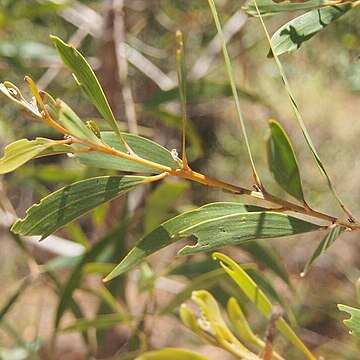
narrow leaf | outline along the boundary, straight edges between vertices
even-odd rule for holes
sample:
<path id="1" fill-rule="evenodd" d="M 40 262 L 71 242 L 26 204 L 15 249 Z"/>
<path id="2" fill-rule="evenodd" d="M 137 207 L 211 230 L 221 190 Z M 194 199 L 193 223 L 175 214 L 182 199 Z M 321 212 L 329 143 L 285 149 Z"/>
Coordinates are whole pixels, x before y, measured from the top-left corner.
<path id="1" fill-rule="evenodd" d="M 318 246 L 306 264 L 304 269 L 301 275 L 305 276 L 307 272 L 315 260 L 325 252 L 334 242 L 346 229 L 342 227 L 336 227 L 330 231 L 320 242 Z"/>
<path id="2" fill-rule="evenodd" d="M 306 142 L 313 156 L 316 163 L 321 174 L 325 179 L 330 190 L 337 201 L 343 210 L 352 221 L 355 221 L 354 217 L 351 212 L 344 203 L 343 203 L 330 179 L 330 177 L 326 169 L 321 160 L 313 143 L 304 121 L 300 113 L 299 108 L 292 93 L 289 82 L 286 75 L 281 63 L 274 48 L 268 32 L 262 17 L 257 6 L 256 0 L 253 0 L 265 34 L 267 39 L 276 64 L 278 68 L 279 73 L 283 81 L 284 87 L 286 91 L 295 116 L 297 120 L 302 132 Z"/>
<path id="3" fill-rule="evenodd" d="M 17 299 L 21 296 L 27 287 L 29 283 L 28 278 L 24 280 L 20 281 L 17 287 L 17 288 L 14 292 L 7 300 L 0 310 L 0 322 L 1 324 L 2 320 L 8 312 L 12 307 L 12 306 L 16 304 Z"/>
<path id="4" fill-rule="evenodd" d="M 292 145 L 289 138 L 281 124 L 274 120 L 270 120 L 269 123 L 271 133 L 268 142 L 268 160 L 270 169 L 279 185 L 288 193 L 303 203 L 305 202 L 297 159 Z"/>
<path id="5" fill-rule="evenodd" d="M 328 5 L 329 1 L 327 0 L 310 0 L 303 2 L 287 2 L 283 1 L 279 2 L 276 2 L 272 0 L 257 0 L 256 2 L 258 6 L 259 10 L 262 15 L 270 15 L 275 13 L 284 12 L 298 11 L 303 10 L 311 10 L 315 8 L 319 8 Z M 255 16 L 258 15 L 256 8 L 254 4 L 254 1 L 250 1 L 248 5 L 243 7 L 243 9 L 247 14 Z"/>
<path id="6" fill-rule="evenodd" d="M 278 237 L 317 230 L 320 226 L 283 214 L 263 211 L 267 209 L 237 203 L 213 203 L 182 214 L 169 220 L 153 230 L 143 238 L 108 276 L 105 281 L 109 280 L 123 273 L 140 262 L 149 255 L 185 237 L 193 235 L 199 239 L 195 246 L 186 246 L 178 252 L 181 256 L 198 252 L 210 251 L 226 245 L 233 245 L 256 239 Z"/>
<path id="7" fill-rule="evenodd" d="M 58 98 L 56 105 L 53 109 L 57 118 L 68 131 L 73 135 L 81 139 L 87 140 L 95 144 L 101 144 L 100 140 L 83 122 L 76 114 L 66 103 L 59 99 Z"/>
<path id="8" fill-rule="evenodd" d="M 103 315 L 99 315 L 93 319 L 79 319 L 74 323 L 61 330 L 67 332 L 78 332 L 87 330 L 93 328 L 97 330 L 111 328 L 124 322 L 122 315 L 114 314 L 107 314 Z"/>
<path id="9" fill-rule="evenodd" d="M 286 52 L 291 53 L 295 51 L 305 42 L 312 38 L 317 33 L 323 29 L 331 23 L 339 18 L 347 12 L 352 9 L 352 2 L 348 2 L 340 5 L 328 6 L 318 9 L 310 11 L 290 21 L 278 29 L 271 38 L 273 50 L 269 52 L 269 56 L 273 56 L 274 51 L 278 56 Z"/>
<path id="10" fill-rule="evenodd" d="M 259 176 L 257 172 L 251 151 L 244 120 L 243 114 L 241 109 L 239 96 L 237 91 L 234 72 L 233 68 L 227 48 L 226 42 L 223 33 L 222 28 L 214 0 L 208 0 L 208 2 L 213 18 L 221 45 L 224 59 L 232 92 L 233 97 L 239 123 L 244 140 L 248 157 L 250 162 L 253 174 L 255 185 L 261 188 L 261 182 Z"/>
<path id="11" fill-rule="evenodd" d="M 358 338 L 360 338 L 360 310 L 346 305 L 341 304 L 337 304 L 340 311 L 343 311 L 348 313 L 352 316 L 348 319 L 344 320 L 344 324 L 352 331 L 349 332 Z"/>
<path id="12" fill-rule="evenodd" d="M 4 157 L 0 159 L 0 174 L 5 174 L 10 172 L 16 169 L 30 160 L 34 158 L 39 156 L 47 150 L 47 156 L 54 152 L 49 149 L 57 144 L 57 141 L 49 139 L 43 138 L 37 138 L 34 140 L 22 139 L 12 143 L 7 146 L 6 145 Z"/>
<path id="13" fill-rule="evenodd" d="M 229 275 L 246 295 L 256 306 L 263 315 L 268 319 L 270 318 L 273 307 L 273 305 L 264 293 L 243 269 L 231 259 L 225 255 L 220 253 L 214 253 L 213 258 L 219 260 L 222 267 Z M 309 359 L 316 360 L 315 356 L 308 349 L 282 317 L 281 316 L 277 322 L 277 329 L 304 354 Z"/>
<path id="14" fill-rule="evenodd" d="M 105 176 L 88 179 L 74 183 L 56 191 L 42 199 L 39 204 L 34 205 L 28 209 L 26 218 L 17 220 L 11 229 L 14 233 L 18 233 L 24 235 L 40 235 L 42 240 L 69 222 L 86 213 L 94 208 L 127 192 L 136 186 L 149 182 L 149 178 L 137 176 Z"/>
<path id="15" fill-rule="evenodd" d="M 233 297 L 231 297 L 228 302 L 227 307 L 228 316 L 236 332 L 240 339 L 246 342 L 257 346 L 263 348 L 265 344 L 259 337 L 254 334 L 237 300 Z"/>
<path id="16" fill-rule="evenodd" d="M 75 153 L 76 158 L 82 163 L 92 167 L 104 169 L 110 169 L 122 171 L 148 173 L 160 173 L 160 170 L 119 157 L 101 152 Z M 136 154 L 140 157 L 174 169 L 178 168 L 179 166 L 171 155 L 170 151 L 169 151 L 160 145 L 150 140 L 137 135 L 129 134 L 122 134 L 127 143 Z M 119 151 L 126 152 L 126 150 L 123 144 L 115 133 L 111 132 L 101 132 L 101 138 L 103 142 Z"/>
<path id="17" fill-rule="evenodd" d="M 93 104 L 115 132 L 120 135 L 120 130 L 112 111 L 106 98 L 102 88 L 93 70 L 81 53 L 72 46 L 64 42 L 59 38 L 55 36 L 50 36 L 63 62 L 74 74 L 79 84 L 83 89 Z"/>
<path id="18" fill-rule="evenodd" d="M 195 353 L 191 351 L 173 348 L 164 348 L 164 349 L 157 351 L 153 351 L 145 353 L 135 358 L 135 360 L 170 360 L 168 359 L 175 360 L 208 360 L 207 358 L 199 354 Z"/>

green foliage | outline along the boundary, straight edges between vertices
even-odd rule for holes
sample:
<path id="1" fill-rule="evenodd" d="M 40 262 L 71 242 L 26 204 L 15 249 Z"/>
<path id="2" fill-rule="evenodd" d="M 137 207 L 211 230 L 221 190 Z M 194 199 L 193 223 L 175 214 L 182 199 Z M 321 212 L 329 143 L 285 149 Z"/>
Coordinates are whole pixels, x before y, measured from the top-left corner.
<path id="1" fill-rule="evenodd" d="M 100 205 L 125 193 L 135 187 L 148 182 L 150 178 L 135 176 L 105 176 L 84 180 L 65 187 L 57 191 L 42 199 L 40 203 L 33 206 L 27 212 L 27 218 L 18 220 L 13 226 L 12 231 L 17 234 L 30 235 L 39 235 L 43 239 L 66 224 Z"/>
<path id="2" fill-rule="evenodd" d="M 274 120 L 270 120 L 269 124 L 270 126 L 270 136 L 268 142 L 268 160 L 270 169 L 279 185 L 288 193 L 300 201 L 305 203 L 298 164 L 296 156 L 290 140 L 281 124 Z"/>
<path id="3" fill-rule="evenodd" d="M 84 57 L 72 46 L 64 42 L 56 36 L 52 36 L 51 38 L 54 43 L 59 54 L 64 64 L 70 68 L 74 75 L 75 79 L 85 92 L 93 104 L 104 118 L 109 124 L 115 133 L 120 134 L 120 129 L 106 98 L 102 88 L 92 69 Z"/>
<path id="4" fill-rule="evenodd" d="M 340 311 L 344 311 L 352 316 L 348 319 L 344 320 L 344 324 L 351 330 L 351 334 L 352 334 L 358 338 L 360 338 L 360 310 L 346 305 L 341 304 L 337 304 Z"/>
<path id="5" fill-rule="evenodd" d="M 273 56 L 274 52 L 278 56 L 284 53 L 290 53 L 296 50 L 305 42 L 317 33 L 352 9 L 352 2 L 348 2 L 343 4 L 334 6 L 328 6 L 315 10 L 310 11 L 298 17 L 279 28 L 274 34 L 271 39 L 272 43 L 272 49 L 268 56 Z"/>
<path id="6" fill-rule="evenodd" d="M 151 173 L 155 174 L 160 172 L 159 170 L 149 165 L 140 164 L 130 160 L 109 154 L 100 152 L 81 152 L 75 153 L 75 157 L 82 163 L 95 168 L 108 169 L 131 172 Z M 140 136 L 131 134 L 124 133 L 123 136 L 127 143 L 138 156 L 150 161 L 156 161 L 156 163 L 173 168 L 178 168 L 178 164 L 171 155 L 170 151 L 150 140 Z M 102 142 L 115 149 L 121 151 L 126 151 L 125 147 L 116 134 L 112 132 L 101 132 L 101 136 Z"/>
<path id="7" fill-rule="evenodd" d="M 129 253 L 105 280 L 110 280 L 128 270 L 133 266 L 139 263 L 151 254 L 185 237 L 192 235 L 196 236 L 198 240 L 196 245 L 186 246 L 179 251 L 179 255 L 186 255 L 198 252 L 211 251 L 222 246 L 242 243 L 251 240 L 285 236 L 312 231 L 321 229 L 316 225 L 281 213 L 263 211 L 260 207 L 249 206 L 238 203 L 213 203 L 194 210 L 189 211 L 169 220 L 147 234 Z"/>
<path id="8" fill-rule="evenodd" d="M 266 191 L 255 163 L 261 158 L 251 150 L 261 148 L 250 144 L 253 133 L 246 128 L 243 106 L 240 98 L 265 106 L 270 113 L 274 111 L 263 99 L 238 81 L 230 56 L 236 53 L 230 40 L 231 26 L 221 27 L 228 17 L 218 11 L 214 0 L 208 0 L 210 11 L 205 12 L 206 3 L 192 4 L 190 8 L 206 19 L 198 28 L 207 28 L 212 15 L 217 35 L 205 50 L 211 62 L 221 47 L 230 84 L 219 81 L 216 73 L 212 79 L 186 80 L 185 43 L 181 32 L 177 33 L 178 86 L 164 86 L 147 100 L 140 96 L 142 104 L 131 104 L 136 115 L 141 114 L 146 125 L 149 116 L 154 120 L 182 132 L 181 158 L 175 148 L 171 151 L 151 139 L 168 144 L 179 144 L 180 140 L 169 139 L 158 130 L 135 126 L 141 135 L 122 133 L 115 115 L 122 113 L 111 109 L 105 93 L 89 63 L 75 47 L 54 36 L 50 37 L 62 59 L 103 119 L 85 118 L 76 114 L 89 114 L 80 100 L 76 112 L 61 99 L 55 101 L 50 94 L 38 89 L 33 80 L 25 77 L 33 97 L 28 102 L 16 86 L 7 81 L 0 85 L 0 92 L 19 108 L 26 118 L 37 121 L 31 131 L 56 130 L 62 138 L 58 140 L 38 137 L 34 140 L 22 139 L 8 145 L 0 162 L 0 174 L 8 174 L 31 160 L 47 156 L 68 154 L 61 169 L 55 165 L 43 164 L 27 169 L 16 181 L 15 186 L 31 186 L 43 199 L 28 209 L 26 218 L 15 221 L 12 230 L 14 234 L 46 237 L 63 228 L 61 233 L 83 247 L 82 255 L 58 257 L 40 266 L 34 262 L 21 236 L 12 235 L 16 243 L 26 255 L 32 274 L 6 300 L 0 310 L 0 319 L 4 319 L 33 278 L 43 277 L 59 298 L 54 319 L 54 337 L 63 332 L 80 332 L 92 358 L 105 342 L 107 331 L 121 324 L 124 329 L 124 353 L 119 359 L 206 359 L 201 355 L 189 351 L 171 348 L 151 352 L 149 317 L 170 316 L 191 296 L 202 312 L 198 318 L 184 303 L 180 308 L 180 317 L 186 326 L 204 340 L 227 351 L 237 358 L 253 360 L 284 358 L 272 348 L 278 346 L 269 335 L 279 332 L 309 359 L 316 358 L 297 335 L 275 303 L 282 304 L 293 324 L 294 315 L 286 300 L 293 287 L 277 253 L 270 246 L 270 239 L 311 232 L 327 232 L 305 266 L 304 275 L 315 260 L 344 232 L 358 231 L 360 226 L 351 212 L 338 196 L 301 115 L 278 55 L 293 52 L 318 32 L 357 6 L 358 2 L 331 4 L 322 0 L 310 0 L 306 2 L 275 2 L 271 0 L 252 0 L 245 8 L 246 13 L 259 17 L 300 129 L 320 171 L 345 214 L 346 218 L 332 216 L 313 209 L 307 204 L 301 182 L 307 175 L 299 170 L 296 154 L 284 129 L 276 120 L 270 120 L 270 137 L 268 143 L 268 157 L 270 170 L 283 190 L 300 202 L 293 203 Z M 198 119 L 191 119 L 194 104 L 202 106 L 202 112 L 208 112 L 206 104 L 233 95 L 238 120 L 251 167 L 252 179 L 248 188 L 221 181 L 224 177 L 222 164 L 217 164 L 210 155 L 210 144 L 203 148 L 198 129 Z M 127 60 L 121 57 L 114 59 L 113 76 L 118 78 L 128 112 L 129 102 L 124 94 L 134 85 L 120 73 L 138 50 L 144 66 L 137 67 L 147 74 L 157 68 L 144 54 L 159 60 L 161 51 L 147 44 L 148 35 L 140 29 L 138 35 L 124 36 L 130 49 Z M 21 39 L 13 42 L 0 42 L 0 57 L 21 65 L 25 61 L 48 61 L 55 51 L 37 42 L 25 42 Z M 16 15 L 13 19 L 39 17 L 72 6 L 71 2 L 56 4 L 50 0 L 31 7 L 9 3 L 0 12 L 0 23 L 6 24 L 10 13 Z M 195 203 L 206 198 L 206 204 L 195 209 L 190 200 L 195 193 L 189 185 L 189 181 L 226 191 L 233 199 L 242 194 L 241 202 L 220 201 L 209 204 L 212 193 L 205 197 L 200 192 Z M 169 25 L 169 15 L 180 14 L 187 24 L 189 11 L 182 2 L 160 2 L 153 17 L 164 27 L 173 28 L 175 23 Z M 219 269 L 203 254 L 224 246 L 236 255 L 245 252 L 272 272 L 264 274 L 255 264 L 237 265 L 234 260 L 220 253 L 214 254 L 223 268 Z M 271 39 L 261 16 L 299 10 L 306 11 L 278 29 Z M 173 260 L 174 251 L 169 249 L 163 258 L 150 255 L 182 239 L 196 237 L 196 245 L 181 245 L 178 255 L 197 255 Z M 163 279 L 180 283 L 173 296 L 160 305 L 154 298 Z M 191 159 L 198 159 L 205 154 L 217 179 L 192 169 Z M 96 297 L 98 306 L 88 318 L 74 293 Z M 359 337 L 359 310 L 339 304 L 339 309 L 350 313 L 352 317 L 344 323 Z M 109 206 L 109 202 L 140 186 L 152 183 L 144 189 L 145 198 L 139 200 L 135 194 Z M 136 287 L 134 299 L 145 298 L 145 303 L 135 310 L 127 293 L 129 286 Z M 202 30 L 201 35 L 195 32 L 192 41 L 207 40 L 214 30 Z M 70 223 L 86 213 L 90 213 L 91 224 Z M 77 174 L 70 166 L 73 158 L 85 166 Z M 84 34 L 82 24 L 70 41 L 78 41 Z M 83 280 L 92 277 L 104 277 L 108 284 Z M 65 313 L 72 313 L 73 321 L 62 327 Z M 249 38 L 241 45 L 246 50 L 258 43 L 250 44 L 255 39 Z M 267 326 L 266 332 L 253 324 L 254 318 Z M 85 51 L 93 50 L 90 40 L 82 44 Z M 112 131 L 104 131 L 102 119 L 111 127 Z M 123 12 L 134 16 L 136 6 Z M 172 78 L 156 70 L 157 76 L 165 76 L 171 84 Z M 155 184 L 169 177 L 181 179 Z M 54 192 L 54 185 L 61 182 L 63 187 Z M 222 316 L 226 309 L 231 326 Z M 65 90 L 68 85 L 61 78 L 60 84 Z M 16 338 L 9 326 L 1 325 Z M 179 110 L 173 103 L 180 97 Z M 19 347 L 26 350 L 28 345 L 19 343 Z M 59 30 L 64 38 L 71 34 Z M 211 147 L 220 139 L 214 136 Z M 128 252 L 136 239 L 141 240 Z M 28 353 L 35 358 L 37 349 Z M 218 3 L 222 10 L 229 5 Z M 133 270 L 132 275 L 118 277 Z M 154 21 L 151 15 L 145 22 Z M 115 48 L 114 57 L 120 56 Z M 218 301 L 209 292 L 213 291 Z"/>

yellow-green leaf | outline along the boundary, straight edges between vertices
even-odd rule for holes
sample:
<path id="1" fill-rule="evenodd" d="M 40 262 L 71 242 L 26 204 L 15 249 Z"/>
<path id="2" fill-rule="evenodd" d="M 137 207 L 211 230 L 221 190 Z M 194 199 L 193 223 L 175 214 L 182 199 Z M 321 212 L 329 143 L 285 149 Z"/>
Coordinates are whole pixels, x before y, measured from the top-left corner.
<path id="1" fill-rule="evenodd" d="M 22 139 L 10 144 L 5 148 L 5 152 L 4 157 L 0 159 L 0 174 L 5 174 L 10 172 L 16 169 L 30 160 L 34 158 L 38 157 L 46 151 L 46 155 L 50 155 L 54 152 L 50 148 L 57 145 L 57 141 L 49 139 L 43 138 L 37 138 L 34 140 Z M 63 151 L 66 147 L 64 148 L 60 147 Z"/>
<path id="2" fill-rule="evenodd" d="M 135 360 L 208 360 L 207 358 L 199 354 L 195 353 L 191 351 L 173 348 L 164 348 L 164 349 L 157 351 L 153 351 L 145 353 L 135 358 Z"/>
<path id="3" fill-rule="evenodd" d="M 263 315 L 268 319 L 270 318 L 273 307 L 273 305 L 261 289 L 242 268 L 226 255 L 219 253 L 214 253 L 212 258 L 219 260 L 222 267 L 229 275 L 246 295 L 256 306 Z M 277 329 L 304 354 L 309 360 L 316 360 L 316 358 L 299 338 L 282 317 L 281 316 L 277 322 Z"/>

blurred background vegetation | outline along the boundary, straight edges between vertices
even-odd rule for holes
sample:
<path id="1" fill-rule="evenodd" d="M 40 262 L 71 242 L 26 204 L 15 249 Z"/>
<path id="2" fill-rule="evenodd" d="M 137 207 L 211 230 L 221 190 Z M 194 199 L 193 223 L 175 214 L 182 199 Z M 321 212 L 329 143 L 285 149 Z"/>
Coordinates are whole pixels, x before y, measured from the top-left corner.
<path id="1" fill-rule="evenodd" d="M 174 260 L 177 246 L 158 252 L 137 270 L 106 285 L 100 281 L 142 235 L 169 217 L 187 209 L 216 200 L 234 201 L 234 197 L 220 191 L 176 181 L 140 190 L 97 209 L 41 243 L 11 235 L 8 230 L 11 222 L 42 197 L 62 186 L 87 177 L 112 172 L 88 168 L 67 157 L 57 156 L 36 160 L 0 180 L 1 263 L 0 276 L 2 285 L 1 308 L 10 307 L 0 322 L 0 359 L 84 359 L 91 354 L 98 358 L 130 359 L 143 350 L 175 346 L 195 349 L 216 359 L 226 359 L 227 355 L 204 344 L 182 326 L 176 316 L 178 303 L 159 316 L 161 309 L 195 277 L 216 268 L 206 255 Z M 75 45 L 90 61 L 123 128 L 153 139 L 169 149 L 181 149 L 181 125 L 177 89 L 174 33 L 179 28 L 185 33 L 189 113 L 188 154 L 192 167 L 213 177 L 246 186 L 250 185 L 252 176 L 239 130 L 226 73 L 207 1 L 181 0 L 78 1 L 72 0 L 0 0 L 0 77 L 25 89 L 22 79 L 26 74 L 35 79 L 39 87 L 64 100 L 85 120 L 96 119 L 105 130 L 106 125 L 81 92 L 69 72 L 62 65 L 48 36 L 53 34 Z M 282 60 L 301 110 L 321 157 L 328 168 L 340 194 L 355 214 L 360 215 L 359 158 L 360 63 L 359 58 L 360 32 L 359 9 L 355 9 L 327 28 L 293 54 L 283 56 Z M 262 242 L 260 250 L 250 246 L 230 250 L 237 262 L 254 262 L 259 266 L 256 275 L 297 321 L 299 334 L 314 352 L 328 359 L 359 359 L 359 346 L 342 323 L 343 315 L 335 309 L 338 302 L 356 305 L 354 281 L 360 276 L 359 243 L 358 235 L 344 235 L 315 264 L 304 279 L 299 276 L 319 239 L 317 234 Z M 235 71 L 254 155 L 265 185 L 276 194 L 286 197 L 275 184 L 267 167 L 266 142 L 270 117 L 281 121 L 291 138 L 298 156 L 308 202 L 315 208 L 336 215 L 340 213 L 316 167 L 294 118 L 274 62 L 266 57 L 268 46 L 258 19 L 246 16 L 241 9 L 242 1 L 221 0 L 217 1 Z M 60 137 L 43 124 L 31 122 L 21 117 L 15 107 L 3 98 L 1 102 L 0 147 L 22 137 L 33 138 L 37 136 Z M 78 317 L 93 319 L 102 314 L 109 315 L 97 329 L 61 331 Z M 216 284 L 200 283 L 198 288 L 212 287 L 212 292 L 220 302 L 236 291 L 223 277 Z M 297 13 L 265 17 L 271 34 Z M 249 306 L 247 314 L 255 329 L 261 332 L 267 325 Z M 279 339 L 278 347 L 292 359 L 302 358 Z M 86 258 L 79 262 L 79 256 L 94 245 Z M 270 266 L 270 261 L 261 251 L 270 254 L 277 265 Z M 55 317 L 60 324 L 54 337 Z M 137 322 L 127 320 L 129 316 L 137 316 Z"/>

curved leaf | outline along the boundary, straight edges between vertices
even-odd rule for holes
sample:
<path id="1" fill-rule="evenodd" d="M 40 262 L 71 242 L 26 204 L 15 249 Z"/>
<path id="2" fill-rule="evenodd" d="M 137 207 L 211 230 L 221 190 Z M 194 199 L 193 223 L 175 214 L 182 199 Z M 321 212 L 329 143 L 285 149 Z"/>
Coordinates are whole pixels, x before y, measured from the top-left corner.
<path id="1" fill-rule="evenodd" d="M 75 157 L 82 163 L 89 166 L 98 168 L 132 172 L 153 173 L 160 173 L 160 170 L 144 165 L 137 163 L 133 161 L 100 152 L 90 152 L 88 153 L 81 153 L 75 154 Z M 160 145 L 150 140 L 137 135 L 123 133 L 123 136 L 127 143 L 138 156 L 151 161 L 173 168 L 178 168 L 179 166 L 172 157 L 170 151 L 169 151 Z M 101 140 L 117 150 L 125 152 L 127 151 L 117 135 L 112 132 L 101 132 Z"/>
<path id="2" fill-rule="evenodd" d="M 165 348 L 163 349 L 158 351 L 154 351 L 148 352 L 139 356 L 134 359 L 137 360 L 170 360 L 168 359 L 175 360 L 208 360 L 207 358 L 199 354 L 195 353 L 191 351 L 173 348 Z"/>
<path id="3" fill-rule="evenodd" d="M 14 233 L 18 233 L 24 235 L 39 235 L 43 239 L 69 222 L 86 213 L 96 207 L 121 195 L 130 190 L 134 187 L 148 182 L 150 178 L 137 176 L 106 176 L 88 179 L 74 183 L 56 191 L 42 199 L 39 204 L 34 205 L 28 209 L 26 218 L 17 220 L 11 229 Z"/>
<path id="4" fill-rule="evenodd" d="M 271 134 L 267 144 L 268 146 L 268 160 L 270 169 L 279 185 L 288 193 L 297 199 L 301 202 L 305 203 L 305 202 L 298 165 L 297 158 L 289 138 L 281 124 L 274 120 L 270 120 L 269 122 Z"/>
<path id="5" fill-rule="evenodd" d="M 0 159 L 0 174 L 5 174 L 10 172 L 16 169 L 32 159 L 38 157 L 47 155 L 51 155 L 57 153 L 65 152 L 69 151 L 70 147 L 63 145 L 57 145 L 58 141 L 53 140 L 45 138 L 37 138 L 34 140 L 22 139 L 12 143 L 7 146 L 6 145 L 4 157 Z"/>
<path id="6" fill-rule="evenodd" d="M 58 99 L 53 109 L 55 111 L 55 115 L 65 128 L 70 131 L 73 135 L 81 139 L 87 140 L 95 144 L 101 144 L 100 140 L 84 123 L 70 107 L 66 103 L 59 99 Z"/>
<path id="7" fill-rule="evenodd" d="M 273 308 L 273 305 L 261 289 L 242 268 L 226 255 L 219 253 L 214 253 L 212 258 L 219 260 L 222 267 L 246 295 L 256 306 L 265 317 L 269 319 Z M 300 350 L 301 350 L 306 357 L 311 360 L 316 360 L 315 356 L 310 351 L 297 336 L 290 326 L 286 322 L 281 316 L 277 322 L 277 327 L 280 332 Z"/>
<path id="8" fill-rule="evenodd" d="M 318 230 L 319 226 L 284 214 L 267 211 L 262 208 L 235 203 L 213 203 L 180 215 L 165 222 L 145 236 L 130 252 L 112 272 L 106 277 L 105 282 L 125 272 L 151 254 L 185 237 L 193 235 L 199 239 L 195 246 L 186 246 L 178 252 L 181 256 L 198 252 L 210 251 L 226 245 L 232 245 L 256 239 L 278 237 Z"/>
<path id="9" fill-rule="evenodd" d="M 113 113 L 106 98 L 103 90 L 94 72 L 86 60 L 80 52 L 71 45 L 64 42 L 59 38 L 55 36 L 50 36 L 63 62 L 74 74 L 78 83 L 83 89 L 93 104 L 115 132 L 115 133 L 120 134 L 120 130 Z"/>
<path id="10" fill-rule="evenodd" d="M 276 2 L 272 0 L 256 0 L 261 15 L 270 15 L 275 13 L 284 12 L 298 11 L 303 10 L 308 10 L 325 6 L 330 2 L 326 0 L 310 0 L 303 2 L 288 2 L 286 1 Z M 254 1 L 250 1 L 248 5 L 243 7 L 243 10 L 248 14 L 254 16 L 258 16 Z"/>
<path id="11" fill-rule="evenodd" d="M 334 242 L 341 234 L 343 232 L 346 230 L 344 227 L 336 227 L 333 229 L 322 239 L 314 252 L 311 257 L 306 264 L 302 273 L 301 276 L 305 276 L 307 272 L 315 260 L 325 252 Z"/>
<path id="12" fill-rule="evenodd" d="M 348 313 L 352 316 L 350 318 L 343 321 L 346 326 L 351 329 L 351 334 L 352 334 L 358 338 L 360 338 L 360 310 L 346 305 L 341 304 L 337 304 L 340 311 L 343 311 Z"/>
<path id="13" fill-rule="evenodd" d="M 273 48 L 273 50 L 278 56 L 286 52 L 289 53 L 293 52 L 299 48 L 304 43 L 332 22 L 339 18 L 347 12 L 352 9 L 352 2 L 348 2 L 344 4 L 324 7 L 320 9 L 310 11 L 292 20 L 284 25 L 275 32 L 271 39 Z M 273 52 L 271 50 L 268 56 L 272 56 Z"/>

